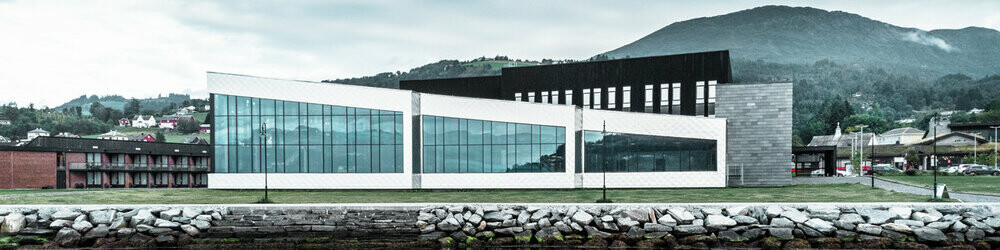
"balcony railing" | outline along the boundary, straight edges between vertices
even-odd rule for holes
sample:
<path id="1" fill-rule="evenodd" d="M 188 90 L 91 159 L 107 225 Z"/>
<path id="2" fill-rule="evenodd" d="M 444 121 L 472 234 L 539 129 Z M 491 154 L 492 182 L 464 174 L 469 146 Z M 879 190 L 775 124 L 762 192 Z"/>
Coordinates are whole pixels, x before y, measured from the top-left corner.
<path id="1" fill-rule="evenodd" d="M 159 171 L 182 172 L 208 172 L 208 165 L 182 165 L 160 164 L 135 164 L 113 163 L 68 163 L 68 168 L 71 170 L 94 170 L 117 171 Z"/>

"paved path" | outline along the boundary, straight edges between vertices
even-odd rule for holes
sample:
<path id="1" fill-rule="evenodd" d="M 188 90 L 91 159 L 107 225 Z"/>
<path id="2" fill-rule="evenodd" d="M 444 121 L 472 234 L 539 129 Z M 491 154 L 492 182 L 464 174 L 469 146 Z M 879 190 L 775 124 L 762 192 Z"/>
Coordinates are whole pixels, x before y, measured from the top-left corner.
<path id="1" fill-rule="evenodd" d="M 865 185 L 871 185 L 871 177 L 797 177 L 793 179 L 793 184 L 830 184 L 857 183 Z M 921 187 L 917 186 L 887 181 L 875 178 L 875 187 L 898 192 L 922 195 L 927 195 L 930 199 L 932 192 L 930 188 Z M 954 199 L 957 199 L 964 202 L 1000 202 L 1000 196 L 984 195 L 965 193 L 950 191 L 949 196 Z"/>

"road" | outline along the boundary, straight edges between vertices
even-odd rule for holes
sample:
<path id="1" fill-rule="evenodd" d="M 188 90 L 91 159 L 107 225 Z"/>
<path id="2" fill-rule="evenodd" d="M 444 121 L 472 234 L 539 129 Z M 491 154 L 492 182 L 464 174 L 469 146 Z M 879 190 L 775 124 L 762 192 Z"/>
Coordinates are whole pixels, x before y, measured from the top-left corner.
<path id="1" fill-rule="evenodd" d="M 830 184 L 857 183 L 865 185 L 871 185 L 872 178 L 868 177 L 797 177 L 793 179 L 793 184 Z M 924 195 L 931 197 L 932 193 L 930 188 L 921 187 L 891 182 L 876 178 L 875 181 L 875 187 L 897 192 Z M 950 198 L 959 200 L 965 202 L 1000 202 L 1000 196 L 985 195 L 962 193 L 951 191 L 949 194 Z"/>

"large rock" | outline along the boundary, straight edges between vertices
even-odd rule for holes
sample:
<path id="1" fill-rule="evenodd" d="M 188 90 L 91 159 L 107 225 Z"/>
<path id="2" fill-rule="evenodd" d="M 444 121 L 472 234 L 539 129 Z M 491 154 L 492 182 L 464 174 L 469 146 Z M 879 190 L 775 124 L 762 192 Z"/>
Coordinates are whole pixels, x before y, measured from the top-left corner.
<path id="1" fill-rule="evenodd" d="M 110 224 L 114 220 L 116 212 L 115 210 L 97 210 L 95 211 L 91 211 L 89 214 L 92 224 Z"/>
<path id="2" fill-rule="evenodd" d="M 770 226 L 774 228 L 793 228 L 795 227 L 795 223 L 790 220 L 786 218 L 776 218 L 771 220 Z"/>
<path id="3" fill-rule="evenodd" d="M 73 223 L 73 222 L 69 220 L 59 219 L 61 220 L 56 220 L 49 224 L 49 227 L 55 229 L 60 229 L 66 227 L 71 227 Z"/>
<path id="4" fill-rule="evenodd" d="M 912 228 L 921 227 L 925 226 L 925 225 L 922 221 L 912 220 L 904 220 L 898 219 L 894 221 L 893 222 L 893 223 L 906 225 Z"/>
<path id="5" fill-rule="evenodd" d="M 201 209 L 192 207 L 186 207 L 182 209 L 182 211 L 181 215 L 184 217 L 193 219 L 194 218 L 201 214 L 202 214 L 203 211 Z"/>
<path id="6" fill-rule="evenodd" d="M 126 226 L 125 219 L 122 217 L 117 217 L 111 222 L 110 229 L 114 230 L 118 230 L 125 227 Z"/>
<path id="7" fill-rule="evenodd" d="M 92 228 L 93 228 L 93 226 L 90 222 L 83 220 L 84 221 L 79 221 L 74 223 L 72 226 L 73 229 L 80 232 L 86 232 Z"/>
<path id="8" fill-rule="evenodd" d="M 900 233 L 907 234 L 911 233 L 913 232 L 912 228 L 908 226 L 903 224 L 893 223 L 888 223 L 881 225 L 883 229 L 885 229 Z"/>
<path id="9" fill-rule="evenodd" d="M 483 217 L 486 221 L 491 222 L 500 222 L 504 220 L 504 216 L 501 212 L 497 211 L 493 211 L 489 212 L 486 212 Z"/>
<path id="10" fill-rule="evenodd" d="M 805 222 L 805 225 L 822 233 L 823 234 L 828 235 L 836 231 L 836 229 L 833 224 L 825 220 L 817 218 L 812 218 Z"/>
<path id="11" fill-rule="evenodd" d="M 926 227 L 932 228 L 940 230 L 944 230 L 950 227 L 955 222 L 947 221 L 936 221 L 928 224 L 926 224 Z"/>
<path id="12" fill-rule="evenodd" d="M 807 215 L 795 209 L 790 209 L 783 211 L 781 214 L 782 217 L 787 218 L 792 221 L 796 223 L 802 223 L 806 222 L 809 218 Z"/>
<path id="13" fill-rule="evenodd" d="M 718 230 L 722 230 L 737 225 L 736 221 L 725 216 L 713 214 L 711 214 L 706 217 L 705 222 L 705 227 L 712 228 Z"/>
<path id="14" fill-rule="evenodd" d="M 53 219 L 72 220 L 73 220 L 80 216 L 82 214 L 79 212 L 74 211 L 67 209 L 62 209 L 52 214 L 51 216 Z"/>
<path id="15" fill-rule="evenodd" d="M 876 225 L 870 224 L 859 224 L 856 229 L 857 231 L 858 232 L 876 236 L 881 235 L 882 231 L 882 227 Z"/>
<path id="16" fill-rule="evenodd" d="M 553 227 L 545 227 L 547 228 L 543 228 L 534 234 L 535 238 L 540 242 L 543 242 L 553 240 L 561 240 L 562 238 L 562 233 L 557 228 Z"/>
<path id="17" fill-rule="evenodd" d="M 54 242 L 63 247 L 74 247 L 78 244 L 81 237 L 80 233 L 70 228 L 63 228 L 59 231 L 58 231 L 54 239 Z"/>
<path id="18" fill-rule="evenodd" d="M 109 227 L 104 224 L 99 224 L 98 226 L 88 231 L 83 237 L 85 239 L 93 239 L 107 237 L 109 234 Z"/>
<path id="19" fill-rule="evenodd" d="M 1000 218 L 994 217 L 990 217 L 982 222 L 989 226 L 998 229 L 1000 229 Z"/>
<path id="20" fill-rule="evenodd" d="M 635 227 L 637 227 L 640 223 L 640 222 L 627 216 L 619 216 L 621 217 L 617 217 L 616 221 L 618 226 L 623 229 L 629 229 Z M 603 221 L 601 222 L 607 222 L 605 221 L 601 220 Z"/>
<path id="21" fill-rule="evenodd" d="M 916 235 L 918 241 L 927 242 L 942 242 L 948 239 L 943 232 L 937 229 L 922 227 L 923 228 L 918 228 L 911 231 Z"/>
<path id="22" fill-rule="evenodd" d="M 210 222 L 199 220 L 193 220 L 191 223 L 192 226 L 194 226 L 200 230 L 206 230 L 211 227 L 211 226 Z"/>
<path id="23" fill-rule="evenodd" d="M 467 221 L 475 225 L 479 225 L 482 220 L 483 222 L 483 219 L 481 215 L 477 214 L 471 214 L 469 218 Z"/>
<path id="24" fill-rule="evenodd" d="M 848 213 L 850 214 L 843 214 L 839 219 L 840 223 L 851 224 L 855 224 L 853 225 L 861 224 L 866 222 L 862 217 L 861 215 L 852 213 Z"/>
<path id="25" fill-rule="evenodd" d="M 748 225 L 757 224 L 759 223 L 757 219 L 753 217 L 741 215 L 737 215 L 731 218 L 738 223 L 740 225 Z"/>
<path id="26" fill-rule="evenodd" d="M 620 216 L 629 218 L 639 222 L 642 223 L 650 222 L 651 221 L 649 209 L 629 209 L 631 210 L 626 210 L 621 213 Z"/>
<path id="27" fill-rule="evenodd" d="M 678 235 L 682 236 L 707 233 L 707 229 L 704 227 L 700 225 L 679 225 L 681 226 L 674 227 L 674 233 L 678 234 Z"/>
<path id="28" fill-rule="evenodd" d="M 179 209 L 171 209 L 164 211 L 160 212 L 160 219 L 166 220 L 170 220 L 174 217 L 180 216 L 183 212 Z"/>
<path id="29" fill-rule="evenodd" d="M 573 232 L 572 226 L 571 226 L 567 224 L 562 221 L 557 221 L 553 226 L 563 233 L 569 233 Z"/>
<path id="30" fill-rule="evenodd" d="M 814 218 L 819 218 L 828 221 L 834 221 L 840 218 L 841 212 L 838 208 L 830 206 L 809 206 L 809 212 L 810 216 Z"/>
<path id="31" fill-rule="evenodd" d="M 896 218 L 901 218 L 905 219 L 910 217 L 913 211 L 911 208 L 907 207 L 892 207 L 888 209 L 888 211 L 896 216 Z"/>
<path id="32" fill-rule="evenodd" d="M 579 223 L 581 225 L 589 225 L 594 219 L 594 217 L 588 213 L 584 211 L 578 211 L 574 214 L 573 214 L 571 218 L 573 222 Z"/>
<path id="33" fill-rule="evenodd" d="M 178 228 L 181 224 L 172 221 L 161 219 L 156 219 L 155 223 L 154 224 L 155 227 L 164 228 Z"/>
<path id="34" fill-rule="evenodd" d="M 26 225 L 26 220 L 24 215 L 18 212 L 14 212 L 9 214 L 4 217 L 2 221 L 2 225 L 0 225 L 0 233 L 17 233 L 24 229 Z"/>
<path id="35" fill-rule="evenodd" d="M 449 217 L 437 224 L 437 228 L 443 231 L 445 231 L 450 232 L 458 230 L 461 226 L 461 224 L 453 217 Z"/>
<path id="36" fill-rule="evenodd" d="M 770 235 L 781 240 L 789 240 L 794 238 L 793 232 L 793 228 L 771 228 L 767 230 L 770 234 Z"/>
<path id="37" fill-rule="evenodd" d="M 941 219 L 941 218 L 942 217 L 933 215 L 923 212 L 913 212 L 910 218 L 914 220 L 923 222 L 924 223 L 929 223 L 937 221 Z"/>
<path id="38" fill-rule="evenodd" d="M 683 207 L 672 207 L 667 209 L 667 213 L 674 218 L 674 219 L 682 224 L 687 224 L 691 222 L 696 219 L 694 215 L 689 211 L 688 211 Z"/>
<path id="39" fill-rule="evenodd" d="M 197 228 L 191 225 L 181 225 L 180 228 L 186 233 L 191 236 L 197 236 L 200 234 L 200 230 Z"/>
<path id="40" fill-rule="evenodd" d="M 539 209 L 531 214 L 530 219 L 530 221 L 536 222 L 540 220 L 549 216 L 550 214 L 550 210 L 546 209 Z"/>
<path id="41" fill-rule="evenodd" d="M 671 216 L 667 215 L 663 215 L 665 216 L 660 216 L 660 218 L 658 218 L 657 223 L 668 226 L 677 226 L 678 224 L 676 220 Z"/>
<path id="42" fill-rule="evenodd" d="M 157 219 L 149 210 L 140 210 L 137 214 L 132 217 L 129 223 L 130 227 L 137 227 L 137 225 L 153 225 Z"/>
<path id="43" fill-rule="evenodd" d="M 897 216 L 897 214 L 888 211 L 869 208 L 857 208 L 857 213 L 868 220 L 868 224 L 873 224 L 878 225 L 886 223 Z"/>

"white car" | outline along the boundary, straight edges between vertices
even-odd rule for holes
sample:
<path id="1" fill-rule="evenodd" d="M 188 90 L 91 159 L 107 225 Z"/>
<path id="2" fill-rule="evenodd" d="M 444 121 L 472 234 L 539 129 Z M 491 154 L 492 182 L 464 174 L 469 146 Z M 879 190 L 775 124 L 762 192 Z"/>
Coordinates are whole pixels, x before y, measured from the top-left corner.
<path id="1" fill-rule="evenodd" d="M 825 170 L 823 169 L 819 169 L 812 171 L 810 174 L 810 176 L 824 176 L 825 174 Z"/>

